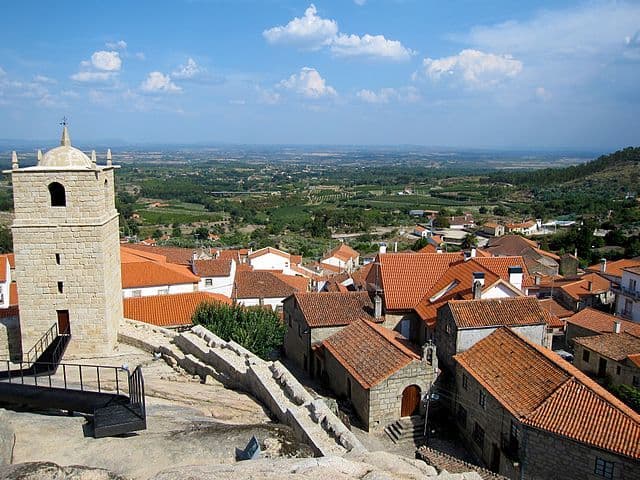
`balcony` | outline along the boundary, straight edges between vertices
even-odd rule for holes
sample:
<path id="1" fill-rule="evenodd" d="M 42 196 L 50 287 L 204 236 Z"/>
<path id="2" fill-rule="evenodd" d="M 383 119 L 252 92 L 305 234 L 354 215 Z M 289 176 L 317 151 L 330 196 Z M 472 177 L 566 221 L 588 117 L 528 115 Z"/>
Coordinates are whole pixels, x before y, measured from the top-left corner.
<path id="1" fill-rule="evenodd" d="M 621 294 L 627 297 L 633 298 L 635 300 L 640 300 L 640 290 L 636 290 L 621 286 L 619 290 Z"/>
<path id="2" fill-rule="evenodd" d="M 501 440 L 501 447 L 502 451 L 507 458 L 514 462 L 519 462 L 519 443 L 517 439 L 509 435 L 504 435 L 503 433 Z"/>

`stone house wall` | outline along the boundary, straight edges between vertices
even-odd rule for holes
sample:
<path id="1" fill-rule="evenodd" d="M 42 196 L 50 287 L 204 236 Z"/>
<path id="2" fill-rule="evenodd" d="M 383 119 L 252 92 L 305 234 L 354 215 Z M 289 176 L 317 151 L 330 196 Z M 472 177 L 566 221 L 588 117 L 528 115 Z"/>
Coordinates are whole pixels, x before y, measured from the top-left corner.
<path id="1" fill-rule="evenodd" d="M 23 350 L 27 351 L 57 320 L 57 310 L 68 310 L 72 336 L 67 352 L 73 355 L 91 354 L 110 351 L 116 343 L 118 325 L 122 317 L 122 300 L 118 216 L 114 201 L 114 168 L 102 168 L 97 170 L 16 170 L 12 172 L 15 212 L 15 219 L 12 227 L 15 255 L 17 285 L 20 302 L 20 319 Z M 59 181 L 65 188 L 67 206 L 51 206 L 48 184 Z"/>
<path id="2" fill-rule="evenodd" d="M 22 348 L 19 318 L 16 311 L 16 315 L 3 316 L 0 320 L 0 361 L 10 359 L 15 360 L 21 358 Z"/>
<path id="3" fill-rule="evenodd" d="M 616 386 L 621 384 L 625 384 L 631 386 L 640 386 L 640 368 L 634 366 L 630 364 L 628 365 L 624 362 L 619 362 L 604 356 L 577 343 L 575 345 L 573 365 L 580 370 L 588 374 L 597 375 L 601 358 L 606 361 L 605 375 L 609 378 L 612 384 Z M 584 360 L 585 351 L 588 351 L 588 359 Z"/>
<path id="4" fill-rule="evenodd" d="M 522 478 L 528 480 L 567 479 L 601 480 L 605 477 L 595 474 L 596 458 L 613 463 L 613 480 L 640 480 L 640 461 L 617 455 L 535 429 L 527 427 L 524 433 L 524 441 L 526 445 L 526 458 L 522 461 L 523 474 Z"/>

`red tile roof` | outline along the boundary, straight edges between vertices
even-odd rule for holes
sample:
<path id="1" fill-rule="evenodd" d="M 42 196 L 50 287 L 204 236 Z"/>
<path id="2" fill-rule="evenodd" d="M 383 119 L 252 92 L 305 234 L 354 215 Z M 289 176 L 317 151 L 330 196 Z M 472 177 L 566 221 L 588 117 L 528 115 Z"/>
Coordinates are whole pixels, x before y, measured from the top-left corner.
<path id="1" fill-rule="evenodd" d="M 370 285 L 376 284 L 376 277 L 383 288 L 386 310 L 410 310 L 414 308 L 425 294 L 438 280 L 450 265 L 463 259 L 463 253 L 422 254 L 418 253 L 387 253 L 378 256 L 376 261 L 379 262 L 379 268 L 373 267 L 370 271 L 366 281 Z"/>
<path id="2" fill-rule="evenodd" d="M 158 326 L 167 327 L 183 326 L 192 324 L 191 318 L 197 307 L 204 302 L 218 302 L 228 304 L 232 303 L 230 299 L 222 295 L 204 292 L 195 292 L 191 293 L 129 298 L 123 299 L 124 313 L 124 317 Z"/>
<path id="3" fill-rule="evenodd" d="M 611 287 L 611 282 L 597 274 L 593 273 L 582 276 L 579 280 L 558 287 L 577 302 L 583 297 L 603 293 L 609 291 Z"/>
<path id="4" fill-rule="evenodd" d="M 281 280 L 291 286 L 299 292 L 305 292 L 309 290 L 309 279 L 305 277 L 301 276 L 287 275 L 282 273 L 272 272 Z"/>
<path id="5" fill-rule="evenodd" d="M 581 345 L 586 348 L 611 359 L 618 362 L 622 361 L 630 355 L 640 354 L 640 338 L 624 332 L 619 334 L 613 333 L 608 333 L 592 336 L 574 338 L 574 342 Z"/>
<path id="6" fill-rule="evenodd" d="M 345 243 L 341 243 L 340 245 L 331 250 L 328 254 L 323 257 L 323 260 L 333 257 L 345 262 L 351 259 L 355 260 L 360 254 L 355 250 Z"/>
<path id="7" fill-rule="evenodd" d="M 347 325 L 359 319 L 363 318 L 373 320 L 373 303 L 370 298 L 368 292 L 362 291 L 357 292 L 322 292 L 296 293 L 294 297 L 309 327 L 314 328 L 340 326 Z"/>
<path id="8" fill-rule="evenodd" d="M 259 249 L 248 255 L 248 258 L 252 259 L 268 254 L 273 254 L 279 256 L 288 260 L 292 263 L 300 263 L 293 261 L 293 257 L 299 257 L 297 256 L 293 256 L 288 253 L 278 249 L 271 247 L 264 247 L 266 248 Z"/>
<path id="9" fill-rule="evenodd" d="M 182 265 L 189 265 L 193 257 L 194 253 L 197 253 L 196 249 L 175 247 L 154 246 L 139 244 L 126 244 L 126 248 L 143 252 L 152 253 L 152 254 L 164 256 L 166 262 Z"/>
<path id="10" fill-rule="evenodd" d="M 228 277 L 231 273 L 231 259 L 217 258 L 219 259 L 205 260 L 197 260 L 193 261 L 193 273 L 201 277 Z"/>
<path id="11" fill-rule="evenodd" d="M 620 259 L 622 260 L 611 261 L 607 261 L 606 266 L 606 270 L 603 272 L 601 272 L 601 264 L 596 264 L 588 267 L 586 270 L 595 273 L 600 273 L 604 275 L 616 276 L 617 277 L 622 277 L 622 273 L 623 269 L 631 267 L 640 266 L 640 259 Z"/>
<path id="12" fill-rule="evenodd" d="M 122 288 L 136 288 L 168 285 L 189 284 L 198 284 L 199 278 L 191 273 L 188 267 L 184 267 L 170 264 L 164 264 L 148 261 L 146 262 L 139 262 L 123 263 L 121 266 L 122 284 Z"/>
<path id="13" fill-rule="evenodd" d="M 454 357 L 458 364 L 471 375 L 505 408 L 526 425 L 618 454 L 640 460 L 640 416 L 573 366 L 543 347 L 534 344 L 506 328 L 500 328 L 462 353 Z"/>
<path id="14" fill-rule="evenodd" d="M 363 388 L 370 389 L 413 361 L 421 359 L 419 355 L 407 346 L 406 340 L 397 333 L 366 320 L 358 320 L 323 341 L 324 349 L 335 358 Z"/>
<path id="15" fill-rule="evenodd" d="M 511 256 L 489 257 L 484 257 L 480 256 L 472 259 L 474 261 L 497 275 L 504 280 L 509 281 L 509 267 L 518 266 L 523 269 L 523 287 L 532 286 L 534 283 L 533 279 L 529 274 L 524 258 L 521 256 Z"/>
<path id="16" fill-rule="evenodd" d="M 459 329 L 498 326 L 516 326 L 546 324 L 550 322 L 550 313 L 541 307 L 537 299 L 533 297 L 522 296 L 522 297 L 495 299 L 467 300 L 453 300 L 448 302 L 448 306 L 443 308 L 449 308 L 456 324 Z"/>
<path id="17" fill-rule="evenodd" d="M 285 298 L 300 290 L 289 283 L 282 280 L 280 276 L 270 271 L 247 271 L 237 270 L 232 297 L 240 299 L 258 298 Z"/>
<path id="18" fill-rule="evenodd" d="M 633 335 L 640 337 L 640 324 L 624 320 L 619 317 L 605 313 L 589 307 L 584 309 L 570 317 L 566 319 L 568 324 L 573 324 L 596 333 L 609 333 L 614 332 L 615 321 L 621 322 L 621 332 L 627 332 Z"/>
<path id="19" fill-rule="evenodd" d="M 542 307 L 560 319 L 564 319 L 570 317 L 575 313 L 572 311 L 567 309 L 561 305 L 552 298 L 539 300 Z"/>

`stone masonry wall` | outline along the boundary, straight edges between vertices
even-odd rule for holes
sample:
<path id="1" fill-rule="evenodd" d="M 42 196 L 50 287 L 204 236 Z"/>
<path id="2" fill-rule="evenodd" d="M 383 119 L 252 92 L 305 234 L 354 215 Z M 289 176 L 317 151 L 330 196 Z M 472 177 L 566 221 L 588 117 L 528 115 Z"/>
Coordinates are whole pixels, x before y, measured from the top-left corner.
<path id="1" fill-rule="evenodd" d="M 0 318 L 0 361 L 10 359 L 14 360 L 19 358 L 21 354 L 21 341 L 19 320 L 18 316 L 9 316 L 11 317 Z"/>
<path id="2" fill-rule="evenodd" d="M 545 480 L 549 479 L 568 480 L 578 479 L 589 480 L 601 480 L 606 477 L 595 474 L 596 457 L 613 463 L 613 480 L 640 480 L 640 461 L 617 455 L 587 446 L 576 442 L 534 429 L 527 428 L 525 431 L 526 459 L 522 462 L 523 480 Z"/>
<path id="3" fill-rule="evenodd" d="M 14 198 L 16 216 L 12 228 L 13 232 L 18 293 L 20 298 L 20 318 L 23 350 L 28 351 L 35 343 L 57 320 L 57 310 L 68 310 L 72 336 L 67 352 L 72 355 L 92 354 L 111 350 L 117 340 L 117 330 L 122 314 L 118 217 L 115 209 L 113 187 L 113 169 L 60 171 L 20 170 L 13 172 Z M 66 207 L 51 207 L 48 186 L 53 180 L 61 183 L 66 189 Z M 62 293 L 58 285 L 61 281 Z"/>

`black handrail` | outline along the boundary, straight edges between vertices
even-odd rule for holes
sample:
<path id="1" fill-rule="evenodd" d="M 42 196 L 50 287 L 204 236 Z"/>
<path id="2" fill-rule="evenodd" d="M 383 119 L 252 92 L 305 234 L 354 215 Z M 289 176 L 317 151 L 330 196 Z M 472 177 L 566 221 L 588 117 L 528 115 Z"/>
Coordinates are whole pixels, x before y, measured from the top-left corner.
<path id="1" fill-rule="evenodd" d="M 82 391 L 96 391 L 100 393 L 105 390 L 106 383 L 114 381 L 114 389 L 117 395 L 122 394 L 122 387 L 120 383 L 119 370 L 125 370 L 121 367 L 66 363 L 48 362 L 20 362 L 13 364 L 9 361 L 5 361 L 8 373 L 5 380 L 9 383 L 16 383 L 25 384 L 25 377 L 28 379 L 32 377 L 34 386 L 40 386 L 52 388 L 75 389 Z M 56 371 L 61 368 L 62 374 L 61 378 L 54 378 Z M 141 377 L 140 367 L 137 367 L 134 373 L 138 372 L 136 377 Z M 71 377 L 77 371 L 77 377 L 72 381 Z M 133 374 L 129 376 L 129 385 L 133 384 L 131 378 Z M 95 371 L 95 378 L 90 378 L 90 374 Z M 144 403 L 144 390 L 142 386 L 142 400 Z M 69 387 L 71 383 L 75 383 L 74 388 Z M 11 370 L 12 366 L 17 366 L 17 369 Z"/>

